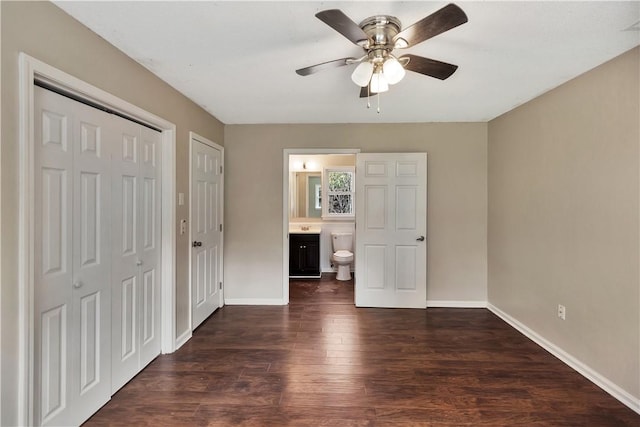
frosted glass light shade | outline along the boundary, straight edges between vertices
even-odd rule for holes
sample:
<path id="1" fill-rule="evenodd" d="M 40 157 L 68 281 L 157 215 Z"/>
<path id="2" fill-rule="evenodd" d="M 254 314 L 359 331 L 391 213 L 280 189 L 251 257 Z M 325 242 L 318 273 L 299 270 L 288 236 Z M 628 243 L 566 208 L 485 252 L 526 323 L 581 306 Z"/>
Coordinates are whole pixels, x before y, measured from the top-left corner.
<path id="1" fill-rule="evenodd" d="M 379 93 L 388 91 L 389 88 L 388 83 L 384 75 L 380 72 L 375 72 L 371 78 L 371 93 Z"/>
<path id="2" fill-rule="evenodd" d="M 361 87 L 365 87 L 369 84 L 373 71 L 373 64 L 368 61 L 364 61 L 359 64 L 356 68 L 352 74 L 351 78 L 354 83 Z"/>
<path id="3" fill-rule="evenodd" d="M 389 84 L 394 84 L 399 82 L 404 77 L 406 73 L 404 69 L 397 59 L 393 57 L 389 57 L 383 64 L 383 68 L 384 76 Z"/>

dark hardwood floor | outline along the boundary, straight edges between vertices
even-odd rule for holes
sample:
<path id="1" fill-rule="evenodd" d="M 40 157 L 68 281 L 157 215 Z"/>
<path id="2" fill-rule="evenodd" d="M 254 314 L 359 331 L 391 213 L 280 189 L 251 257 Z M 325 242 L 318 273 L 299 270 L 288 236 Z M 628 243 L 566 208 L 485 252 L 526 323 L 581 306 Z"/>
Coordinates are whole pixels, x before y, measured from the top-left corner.
<path id="1" fill-rule="evenodd" d="M 285 426 L 581 426 L 640 426 L 640 416 L 620 403 L 485 309 L 431 309 L 424 310 L 356 309 L 353 304 L 353 282 L 336 282 L 333 275 L 322 279 L 291 282 L 290 306 L 227 306 L 217 311 L 194 334 L 193 338 L 174 354 L 160 356 L 112 398 L 86 425 Z"/>

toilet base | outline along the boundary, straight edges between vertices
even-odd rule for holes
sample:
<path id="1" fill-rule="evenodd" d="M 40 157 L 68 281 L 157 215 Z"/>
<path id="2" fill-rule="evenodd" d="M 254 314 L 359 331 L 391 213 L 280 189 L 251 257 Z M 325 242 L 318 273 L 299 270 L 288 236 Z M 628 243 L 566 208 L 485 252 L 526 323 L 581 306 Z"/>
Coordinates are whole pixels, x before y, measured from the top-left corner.
<path id="1" fill-rule="evenodd" d="M 347 264 L 343 265 L 338 265 L 338 269 L 336 277 L 336 279 L 342 281 L 346 281 L 351 280 L 350 265 L 351 264 Z"/>

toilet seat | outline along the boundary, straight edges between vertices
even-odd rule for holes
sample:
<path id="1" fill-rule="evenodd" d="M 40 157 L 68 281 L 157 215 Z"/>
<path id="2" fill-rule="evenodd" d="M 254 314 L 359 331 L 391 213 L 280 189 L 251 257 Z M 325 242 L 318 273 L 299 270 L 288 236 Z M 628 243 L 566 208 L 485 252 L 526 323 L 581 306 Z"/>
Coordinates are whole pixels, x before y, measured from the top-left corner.
<path id="1" fill-rule="evenodd" d="M 351 262 L 353 259 L 353 253 L 349 251 L 345 250 L 339 250 L 333 254 L 333 257 L 336 262 Z"/>
<path id="2" fill-rule="evenodd" d="M 349 251 L 345 250 L 340 250 L 336 252 L 333 254 L 339 257 L 346 257 L 353 256 L 353 253 Z"/>

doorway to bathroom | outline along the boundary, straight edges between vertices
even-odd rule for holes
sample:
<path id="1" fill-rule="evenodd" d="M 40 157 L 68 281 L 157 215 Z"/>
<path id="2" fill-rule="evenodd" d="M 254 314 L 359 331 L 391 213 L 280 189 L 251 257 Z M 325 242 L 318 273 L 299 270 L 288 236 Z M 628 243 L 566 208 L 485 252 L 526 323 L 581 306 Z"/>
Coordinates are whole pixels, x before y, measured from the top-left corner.
<path id="1" fill-rule="evenodd" d="M 294 282 L 296 291 L 316 295 L 321 282 L 323 291 L 334 287 L 337 293 L 340 284 L 353 287 L 354 280 L 337 281 L 336 277 L 338 268 L 333 258 L 332 234 L 350 234 L 355 245 L 355 219 L 352 208 L 355 206 L 353 180 L 337 190 L 328 186 L 328 176 L 341 174 L 355 178 L 355 155 L 361 150 L 355 149 L 284 149 L 283 194 L 283 301 L 286 305 L 290 300 L 290 280 Z M 352 260 L 344 269 L 353 270 L 354 264 Z M 333 207 L 329 206 L 330 200 Z"/>
<path id="2" fill-rule="evenodd" d="M 316 261 L 322 272 L 322 266 L 354 264 L 357 278 L 354 282 L 354 302 L 357 307 L 427 308 L 427 153 L 360 153 L 356 151 L 338 154 L 351 154 L 355 159 L 355 168 L 350 166 L 352 173 L 343 179 L 355 181 L 355 185 L 337 192 L 328 191 L 326 175 L 332 168 L 323 168 L 321 201 L 322 211 L 321 221 L 307 217 L 300 219 L 293 216 L 296 190 L 290 189 L 297 170 L 309 170 L 315 155 L 332 153 L 313 150 L 284 150 L 283 201 L 283 304 L 289 304 L 290 250 L 291 236 L 304 236 L 311 241 L 310 235 L 316 236 L 314 242 L 326 262 Z M 345 247 L 333 247 L 347 233 L 350 250 L 340 254 L 339 250 Z M 305 260 L 313 246 L 301 243 L 298 249 L 305 251 Z M 335 229 L 346 224 L 336 225 L 347 219 L 354 222 L 341 230 Z M 352 207 L 351 213 L 340 209 L 350 203 Z M 337 214 L 331 219 L 331 213 Z"/>

